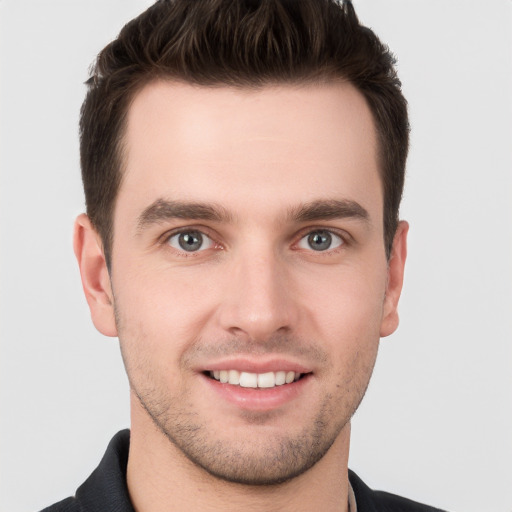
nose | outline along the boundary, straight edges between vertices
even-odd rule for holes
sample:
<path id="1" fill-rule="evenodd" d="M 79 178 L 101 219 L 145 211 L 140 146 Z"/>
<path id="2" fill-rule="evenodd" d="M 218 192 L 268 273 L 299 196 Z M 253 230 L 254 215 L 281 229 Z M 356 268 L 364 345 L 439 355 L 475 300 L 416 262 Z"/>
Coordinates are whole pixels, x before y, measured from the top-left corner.
<path id="1" fill-rule="evenodd" d="M 258 250 L 258 254 L 250 253 L 241 254 L 231 263 L 227 276 L 220 306 L 219 316 L 222 329 L 233 335 L 242 336 L 254 341 L 263 342 L 276 334 L 286 334 L 295 328 L 298 317 L 298 305 L 294 297 L 291 273 L 287 268 L 287 264 L 270 250 L 265 255 Z"/>

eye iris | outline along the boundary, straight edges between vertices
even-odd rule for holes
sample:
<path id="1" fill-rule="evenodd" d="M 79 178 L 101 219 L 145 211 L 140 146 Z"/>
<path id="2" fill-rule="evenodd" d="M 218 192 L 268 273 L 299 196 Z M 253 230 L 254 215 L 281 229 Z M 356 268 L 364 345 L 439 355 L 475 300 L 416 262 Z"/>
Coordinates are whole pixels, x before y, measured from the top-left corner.
<path id="1" fill-rule="evenodd" d="M 180 234 L 178 239 L 180 247 L 184 250 L 190 252 L 195 251 L 200 249 L 203 243 L 203 238 L 200 232 L 187 232 Z"/>
<path id="2" fill-rule="evenodd" d="M 330 248 L 332 242 L 332 238 L 331 234 L 325 231 L 316 231 L 318 232 L 311 233 L 308 237 L 308 243 L 313 250 L 317 251 L 321 251 L 326 250 Z"/>

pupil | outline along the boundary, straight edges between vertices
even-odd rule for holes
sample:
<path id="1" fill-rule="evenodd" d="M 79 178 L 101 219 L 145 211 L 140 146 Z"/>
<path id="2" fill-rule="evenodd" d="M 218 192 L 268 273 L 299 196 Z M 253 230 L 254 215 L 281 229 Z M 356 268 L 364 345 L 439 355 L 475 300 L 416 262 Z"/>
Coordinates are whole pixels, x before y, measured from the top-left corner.
<path id="1" fill-rule="evenodd" d="M 330 233 L 324 231 L 315 232 L 310 234 L 308 238 L 309 244 L 313 250 L 320 251 L 326 250 L 330 247 L 332 240 Z"/>
<path id="2" fill-rule="evenodd" d="M 182 233 L 179 237 L 179 244 L 182 249 L 189 252 L 199 250 L 202 244 L 202 235 L 198 232 L 190 232 L 186 233 Z"/>

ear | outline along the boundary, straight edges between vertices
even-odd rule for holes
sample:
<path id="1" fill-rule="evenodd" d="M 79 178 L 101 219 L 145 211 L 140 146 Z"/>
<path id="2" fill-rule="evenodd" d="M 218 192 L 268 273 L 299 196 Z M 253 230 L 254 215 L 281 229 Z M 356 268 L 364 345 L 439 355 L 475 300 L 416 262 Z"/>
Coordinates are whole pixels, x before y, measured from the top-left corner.
<path id="1" fill-rule="evenodd" d="M 91 314 L 92 320 L 97 330 L 107 336 L 117 336 L 117 331 L 115 320 L 113 297 L 109 275 L 103 250 L 103 245 L 100 237 L 86 214 L 82 214 L 75 220 L 74 231 L 74 250 L 80 270 L 83 288 Z"/>
<path id="2" fill-rule="evenodd" d="M 399 318 L 397 309 L 403 283 L 404 273 L 404 269 L 407 253 L 407 235 L 409 226 L 407 222 L 401 221 L 398 226 L 393 242 L 392 250 L 388 264 L 388 277 L 380 333 L 380 337 L 385 337 L 391 334 L 397 329 L 399 322 Z"/>

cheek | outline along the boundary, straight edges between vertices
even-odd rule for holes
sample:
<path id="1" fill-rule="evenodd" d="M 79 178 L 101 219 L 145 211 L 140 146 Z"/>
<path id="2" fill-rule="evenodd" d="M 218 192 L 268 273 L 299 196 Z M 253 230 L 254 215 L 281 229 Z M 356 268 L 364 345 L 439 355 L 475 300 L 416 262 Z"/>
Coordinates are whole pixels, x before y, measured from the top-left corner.
<path id="1" fill-rule="evenodd" d="M 156 370 L 169 373 L 169 368 L 179 364 L 181 355 L 198 338 L 211 309 L 211 299 L 208 293 L 208 288 L 204 289 L 195 279 L 185 276 L 179 270 L 163 271 L 145 270 L 141 265 L 130 268 L 119 268 L 118 275 L 124 278 L 117 281 L 113 275 L 113 285 L 119 336 L 125 359 L 129 359 L 128 363 L 140 366 L 144 364 Z"/>
<path id="2" fill-rule="evenodd" d="M 354 343 L 360 343 L 369 338 L 379 338 L 380 324 L 383 312 L 386 281 L 386 271 L 371 271 L 372 267 L 368 265 L 360 269 L 338 267 L 333 271 L 318 273 L 311 277 L 311 281 L 302 290 L 303 303 L 308 310 L 311 317 L 315 319 L 316 328 L 330 334 L 329 338 L 350 340 Z"/>
<path id="3" fill-rule="evenodd" d="M 331 355 L 332 368 L 334 372 L 334 385 L 345 394 L 362 397 L 373 369 L 378 350 L 385 289 L 385 273 L 364 271 L 354 272 L 353 267 L 349 273 L 342 270 L 322 279 L 317 275 L 315 280 L 318 286 L 309 288 L 315 292 L 310 293 L 308 310 L 309 324 L 314 330 L 310 335 L 319 337 L 325 348 Z"/>

